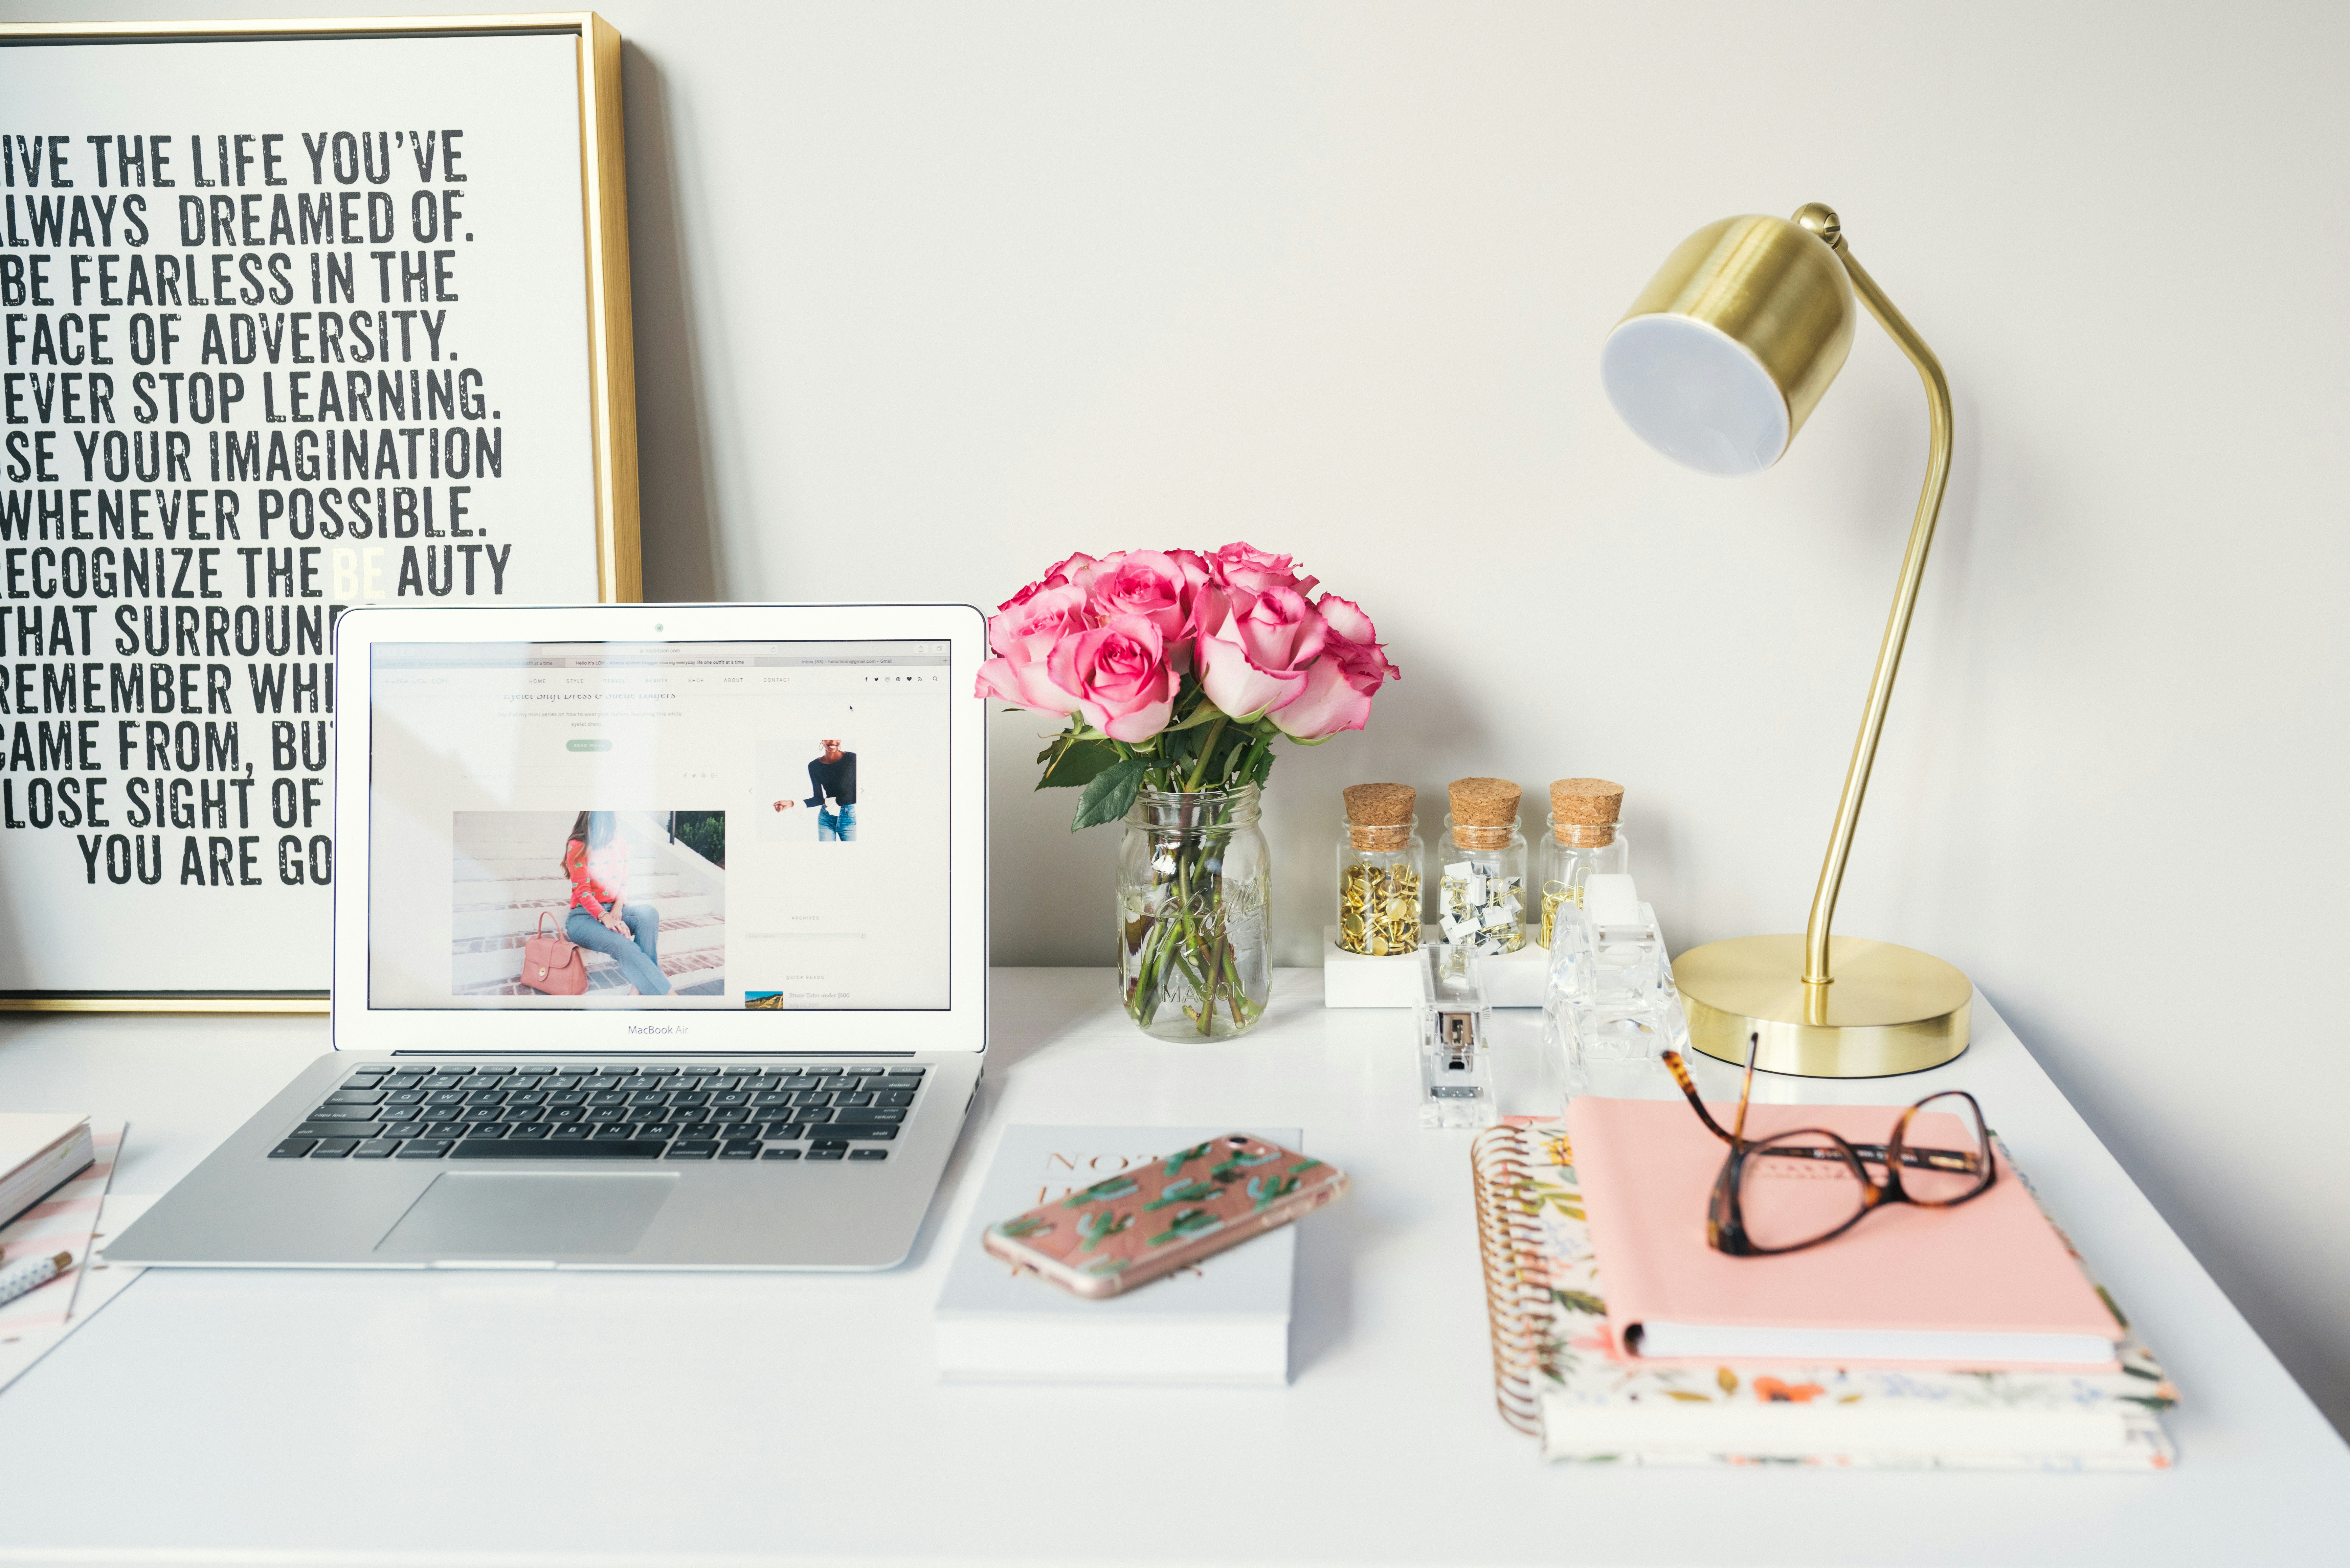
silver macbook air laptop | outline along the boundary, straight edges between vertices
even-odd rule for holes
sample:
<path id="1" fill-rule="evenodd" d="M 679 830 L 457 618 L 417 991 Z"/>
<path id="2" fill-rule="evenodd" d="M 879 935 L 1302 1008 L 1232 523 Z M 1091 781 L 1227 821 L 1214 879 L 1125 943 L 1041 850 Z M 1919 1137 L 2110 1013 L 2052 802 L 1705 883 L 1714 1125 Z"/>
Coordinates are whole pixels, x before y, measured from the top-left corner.
<path id="1" fill-rule="evenodd" d="M 332 1052 L 311 1065 L 110 1247 L 112 1260 L 151 1265 L 886 1269 L 908 1253 L 976 1091 L 986 1038 L 985 709 L 972 689 L 985 639 L 980 612 L 960 606 L 616 606 L 513 609 L 359 609 L 339 620 Z"/>

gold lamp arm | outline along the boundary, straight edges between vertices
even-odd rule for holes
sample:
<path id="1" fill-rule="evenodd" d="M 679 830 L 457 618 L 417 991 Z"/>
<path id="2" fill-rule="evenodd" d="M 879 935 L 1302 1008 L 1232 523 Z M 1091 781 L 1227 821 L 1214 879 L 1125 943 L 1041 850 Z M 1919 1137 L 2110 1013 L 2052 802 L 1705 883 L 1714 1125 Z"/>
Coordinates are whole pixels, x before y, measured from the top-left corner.
<path id="1" fill-rule="evenodd" d="M 1825 1019 L 1825 986 L 1833 981 L 1829 961 L 1830 932 L 1836 900 L 1944 493 L 1951 457 L 1952 411 L 1947 382 L 1937 358 L 1847 249 L 1833 212 L 1814 204 L 1795 214 L 1795 220 L 1830 244 L 1843 263 L 1862 302 L 1918 371 L 1925 387 L 1930 420 L 1929 464 L 1890 613 L 1870 684 L 1863 719 L 1842 791 L 1831 838 L 1810 910 L 1805 939 L 1806 1011 Z"/>

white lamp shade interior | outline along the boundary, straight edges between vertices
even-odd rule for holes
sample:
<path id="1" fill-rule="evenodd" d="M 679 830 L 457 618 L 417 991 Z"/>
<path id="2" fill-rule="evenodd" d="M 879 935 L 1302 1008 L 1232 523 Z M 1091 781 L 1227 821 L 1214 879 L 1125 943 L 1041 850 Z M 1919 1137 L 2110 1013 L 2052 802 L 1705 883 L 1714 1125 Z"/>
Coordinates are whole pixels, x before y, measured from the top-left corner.
<path id="1" fill-rule="evenodd" d="M 1789 410 L 1784 397 L 1760 361 L 1729 336 L 1708 325 L 1674 314 L 1652 314 L 1626 319 L 1608 336 L 1601 357 L 1602 380 L 1616 411 L 1638 435 L 1666 456 L 1709 475 L 1732 477 L 1754 474 L 1775 463 L 1791 439 Z"/>

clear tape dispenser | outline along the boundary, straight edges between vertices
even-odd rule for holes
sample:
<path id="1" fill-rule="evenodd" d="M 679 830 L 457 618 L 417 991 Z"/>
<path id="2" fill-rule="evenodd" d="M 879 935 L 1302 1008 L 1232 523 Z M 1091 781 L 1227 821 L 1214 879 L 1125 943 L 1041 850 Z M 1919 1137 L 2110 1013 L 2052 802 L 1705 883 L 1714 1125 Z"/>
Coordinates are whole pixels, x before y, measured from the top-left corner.
<path id="1" fill-rule="evenodd" d="M 1633 877 L 1623 873 L 1589 876 L 1580 906 L 1563 904 L 1558 910 L 1544 1002 L 1544 1037 L 1565 1068 L 1569 1093 L 1586 1080 L 1593 1064 L 1653 1061 L 1667 1048 L 1690 1051 L 1688 1024 L 1654 908 L 1638 898 Z"/>

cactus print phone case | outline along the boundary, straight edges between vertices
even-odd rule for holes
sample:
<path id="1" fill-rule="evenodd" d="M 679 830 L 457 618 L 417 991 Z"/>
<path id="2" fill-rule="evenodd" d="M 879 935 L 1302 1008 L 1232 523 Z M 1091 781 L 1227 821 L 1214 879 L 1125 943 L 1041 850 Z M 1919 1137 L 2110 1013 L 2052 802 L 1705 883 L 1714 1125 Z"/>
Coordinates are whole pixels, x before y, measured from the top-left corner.
<path id="1" fill-rule="evenodd" d="M 1347 1175 L 1328 1164 L 1245 1134 L 1236 1133 L 1183 1148 L 986 1229 L 983 1242 L 989 1252 L 1084 1296 L 1100 1298 L 1122 1293 L 1282 1225 L 1345 1194 Z"/>

